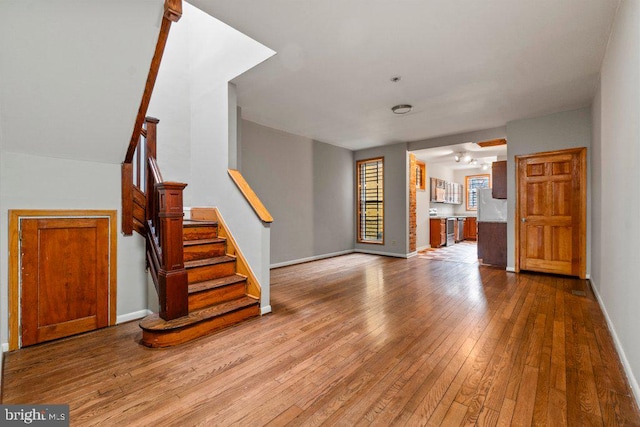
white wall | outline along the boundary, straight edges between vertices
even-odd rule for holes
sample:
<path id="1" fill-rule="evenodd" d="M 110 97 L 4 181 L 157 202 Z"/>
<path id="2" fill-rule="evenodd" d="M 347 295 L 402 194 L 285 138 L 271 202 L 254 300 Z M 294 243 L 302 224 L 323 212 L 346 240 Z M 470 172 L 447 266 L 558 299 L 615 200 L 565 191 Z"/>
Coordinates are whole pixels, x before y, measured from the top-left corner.
<path id="1" fill-rule="evenodd" d="M 640 288 L 638 284 L 638 267 L 640 263 L 640 253 L 637 246 L 640 241 L 640 170 L 640 45 L 640 3 L 636 0 L 623 0 L 620 5 L 602 67 L 600 87 L 593 104 L 593 144 L 592 157 L 593 171 L 592 188 L 593 202 L 591 212 L 593 219 L 592 259 L 591 280 L 605 314 L 626 372 L 637 400 L 640 401 L 639 377 L 640 373 L 640 341 L 637 336 L 640 323 Z"/>
<path id="2" fill-rule="evenodd" d="M 167 55 L 163 60 L 149 113 L 160 119 L 158 130 L 158 160 L 164 180 L 186 181 L 185 206 L 217 206 L 262 286 L 262 312 L 270 311 L 269 298 L 269 260 L 270 227 L 261 222 L 228 175 L 227 170 L 229 166 L 230 111 L 235 115 L 236 109 L 234 87 L 228 81 L 273 55 L 273 51 L 185 2 L 182 19 L 172 28 L 167 44 Z"/>
<path id="3" fill-rule="evenodd" d="M 403 257 L 409 253 L 408 248 L 408 197 L 409 193 L 408 160 L 407 145 L 403 143 L 356 151 L 354 155 L 354 161 L 379 157 L 384 157 L 384 207 L 385 211 L 384 226 L 384 245 L 360 243 L 355 243 L 355 250 L 360 251 Z M 354 175 L 351 189 L 355 188 L 356 184 Z M 358 220 L 354 214 L 354 223 Z M 354 203 L 354 213 L 356 208 Z"/>
<path id="4" fill-rule="evenodd" d="M 188 18 L 189 10 L 186 10 L 185 17 L 172 26 L 159 71 L 147 114 L 160 120 L 157 126 L 157 156 L 158 164 L 164 179 L 168 181 L 191 183 L 191 113 L 190 92 Z M 192 189 L 188 185 L 183 192 L 183 201 L 185 206 L 191 206 L 191 197 Z"/>
<path id="5" fill-rule="evenodd" d="M 136 234 L 129 237 L 122 236 L 120 232 L 120 165 L 60 159 L 4 151 L 2 157 L 0 188 L 0 204 L 2 208 L 0 220 L 3 224 L 8 224 L 8 209 L 86 209 L 117 210 L 118 224 L 114 224 L 118 229 L 117 266 L 117 316 L 126 316 L 146 309 L 145 247 L 142 237 Z M 4 273 L 0 278 L 1 314 L 2 312 L 0 334 L 3 344 L 8 340 L 7 298 L 8 294 L 8 277 Z M 4 232 L 0 238 L 0 247 L 8 248 L 7 236 Z M 0 258 L 1 271 L 6 272 L 8 260 L 6 256 Z"/>
<path id="6" fill-rule="evenodd" d="M 123 161 L 130 140 L 160 28 L 164 0 L 133 1 L 125 0 L 77 1 L 73 0 L 4 0 L 1 7 L 2 21 L 0 28 L 0 100 L 5 138 L 3 145 L 5 150 L 43 156 L 119 164 Z"/>
<path id="7" fill-rule="evenodd" d="M 591 174 L 590 166 L 591 150 L 591 111 L 589 107 L 577 110 L 567 111 L 540 117 L 509 122 L 507 126 L 507 185 L 508 189 L 507 194 L 507 268 L 512 270 L 515 266 L 515 203 L 516 199 L 515 166 L 515 156 L 541 152 L 580 147 L 587 147 L 587 179 L 590 180 Z M 590 237 L 591 225 L 591 216 L 587 214 L 587 275 L 590 271 L 590 253 L 591 241 Z M 587 182 L 587 212 L 590 211 L 591 195 L 591 184 Z"/>
<path id="8" fill-rule="evenodd" d="M 242 119 L 241 161 L 243 174 L 275 219 L 271 229 L 271 265 L 276 266 L 353 250 L 354 235 L 354 191 L 352 187 L 354 176 L 353 153 L 349 150 L 257 124 Z"/>
<path id="9" fill-rule="evenodd" d="M 430 190 L 428 177 L 426 180 L 425 190 L 416 189 L 416 247 L 418 251 L 430 247 L 429 236 L 429 214 L 428 212 L 429 208 Z M 427 176 L 429 168 L 427 164 Z"/>

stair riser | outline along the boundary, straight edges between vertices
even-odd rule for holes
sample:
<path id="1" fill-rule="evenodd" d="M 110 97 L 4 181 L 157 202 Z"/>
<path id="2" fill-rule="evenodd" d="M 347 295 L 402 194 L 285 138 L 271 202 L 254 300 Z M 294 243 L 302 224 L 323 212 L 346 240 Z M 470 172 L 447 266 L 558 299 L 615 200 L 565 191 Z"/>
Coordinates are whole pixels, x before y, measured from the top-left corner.
<path id="1" fill-rule="evenodd" d="M 210 239 L 218 237 L 217 226 L 205 226 L 201 227 L 183 227 L 183 241 L 191 240 Z"/>
<path id="2" fill-rule="evenodd" d="M 190 261 L 203 259 L 215 257 L 220 256 L 224 256 L 226 252 L 226 247 L 225 242 L 221 242 L 217 243 L 213 243 L 209 244 L 197 245 L 185 246 L 183 251 L 184 255 L 184 261 Z"/>
<path id="3" fill-rule="evenodd" d="M 190 325 L 178 330 L 166 331 L 152 331 L 143 329 L 142 339 L 142 343 L 149 347 L 167 347 L 184 343 L 209 334 L 212 332 L 243 321 L 243 320 L 260 315 L 260 309 L 258 305 L 254 305 L 198 323 Z"/>
<path id="4" fill-rule="evenodd" d="M 193 283 L 229 276 L 235 274 L 235 260 L 227 262 L 211 265 L 189 268 L 187 269 L 188 281 L 189 283 Z"/>
<path id="5" fill-rule="evenodd" d="M 223 302 L 239 298 L 245 295 L 246 287 L 246 281 L 241 282 L 215 289 L 208 290 L 189 295 L 189 310 L 191 311 L 206 307 Z"/>

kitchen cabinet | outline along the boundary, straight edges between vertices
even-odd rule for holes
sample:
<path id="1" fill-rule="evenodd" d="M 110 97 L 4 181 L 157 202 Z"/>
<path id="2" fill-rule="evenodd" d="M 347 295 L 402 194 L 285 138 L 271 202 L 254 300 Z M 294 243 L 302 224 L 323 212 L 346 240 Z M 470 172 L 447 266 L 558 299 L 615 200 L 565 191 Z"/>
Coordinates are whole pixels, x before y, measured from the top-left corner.
<path id="1" fill-rule="evenodd" d="M 462 204 L 462 185 L 457 183 L 450 182 L 440 179 L 431 177 L 430 180 L 430 201 L 433 202 L 451 204 Z"/>
<path id="2" fill-rule="evenodd" d="M 465 222 L 464 235 L 464 239 L 467 240 L 477 240 L 477 218 L 475 217 L 467 217 Z"/>
<path id="3" fill-rule="evenodd" d="M 492 163 L 492 197 L 495 199 L 507 199 L 507 161 L 498 161 Z"/>
<path id="4" fill-rule="evenodd" d="M 430 244 L 432 248 L 438 248 L 446 244 L 446 219 L 442 218 L 430 218 Z"/>
<path id="5" fill-rule="evenodd" d="M 478 258 L 482 259 L 482 263 L 502 267 L 506 267 L 507 261 L 507 231 L 506 222 L 480 222 L 478 225 L 478 245 L 477 243 Z"/>

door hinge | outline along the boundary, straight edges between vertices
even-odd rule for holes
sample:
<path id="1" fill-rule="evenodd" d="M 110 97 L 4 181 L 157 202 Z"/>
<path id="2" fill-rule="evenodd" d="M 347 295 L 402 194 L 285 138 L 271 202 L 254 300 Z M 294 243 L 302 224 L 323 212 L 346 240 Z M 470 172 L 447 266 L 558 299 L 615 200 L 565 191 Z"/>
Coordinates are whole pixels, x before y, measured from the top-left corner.
<path id="1" fill-rule="evenodd" d="M 18 230 L 18 237 L 19 241 L 22 241 L 22 230 Z"/>

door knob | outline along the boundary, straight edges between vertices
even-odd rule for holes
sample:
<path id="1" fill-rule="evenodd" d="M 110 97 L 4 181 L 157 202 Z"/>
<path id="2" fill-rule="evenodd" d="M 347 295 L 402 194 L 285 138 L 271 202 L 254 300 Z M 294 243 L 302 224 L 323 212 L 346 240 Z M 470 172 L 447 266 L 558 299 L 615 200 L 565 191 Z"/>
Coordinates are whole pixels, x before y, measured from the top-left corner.
<path id="1" fill-rule="evenodd" d="M 527 220 L 524 216 L 522 219 L 521 217 L 521 222 L 523 222 L 523 223 L 527 221 Z"/>

